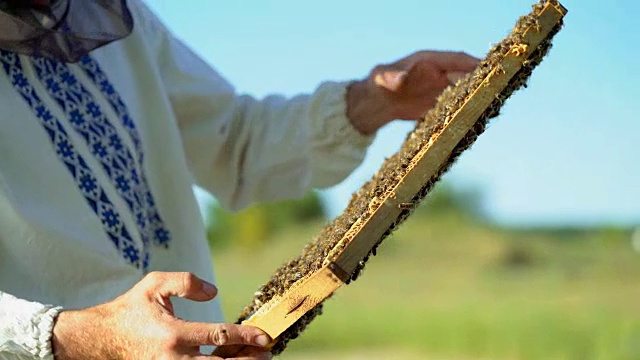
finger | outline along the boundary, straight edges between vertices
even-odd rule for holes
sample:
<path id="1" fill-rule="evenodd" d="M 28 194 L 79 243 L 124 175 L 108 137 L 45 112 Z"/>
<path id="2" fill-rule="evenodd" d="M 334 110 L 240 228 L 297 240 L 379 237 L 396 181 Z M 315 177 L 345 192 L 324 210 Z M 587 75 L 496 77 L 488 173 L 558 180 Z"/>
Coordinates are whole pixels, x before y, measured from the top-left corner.
<path id="1" fill-rule="evenodd" d="M 265 352 L 263 351 L 258 353 L 258 352 L 250 354 L 240 356 L 231 358 L 227 358 L 225 359 L 242 360 L 271 360 L 273 355 L 269 352 Z"/>
<path id="2" fill-rule="evenodd" d="M 231 360 L 271 360 L 273 355 L 269 352 L 263 352 L 261 353 L 257 353 L 249 355 L 244 355 L 236 357 L 222 357 L 214 355 L 212 356 L 202 355 L 188 358 L 194 360 L 224 360 L 222 359 Z"/>
<path id="3" fill-rule="evenodd" d="M 213 285 L 199 278 L 192 273 L 184 272 L 152 272 L 146 276 L 144 280 L 149 289 L 157 293 L 161 296 L 167 298 L 172 296 L 184 298 L 196 301 L 209 301 L 217 295 L 217 288 Z"/>
<path id="4" fill-rule="evenodd" d="M 265 350 L 265 349 L 253 347 L 246 347 L 250 350 L 245 350 L 241 352 L 236 354 L 227 355 L 219 354 L 216 350 L 212 355 L 214 359 L 222 359 L 245 360 L 270 360 L 274 357 L 270 352 Z M 206 359 L 210 360 L 213 358 L 209 357 Z"/>
<path id="5" fill-rule="evenodd" d="M 265 350 L 264 348 L 252 347 L 247 347 L 244 349 L 234 357 L 231 359 L 245 359 L 268 360 L 273 357 L 270 351 Z"/>
<path id="6" fill-rule="evenodd" d="M 265 348 L 271 341 L 270 337 L 263 331 L 256 327 L 232 324 L 214 324 L 191 322 L 182 322 L 178 329 L 178 340 L 185 345 L 197 346 L 212 345 L 218 346 L 229 345 L 248 345 Z"/>
<path id="7" fill-rule="evenodd" d="M 218 356 L 222 358 L 231 358 L 235 356 L 237 356 L 242 353 L 241 352 L 247 348 L 247 345 L 228 345 L 224 346 L 219 346 L 214 350 L 213 355 Z"/>

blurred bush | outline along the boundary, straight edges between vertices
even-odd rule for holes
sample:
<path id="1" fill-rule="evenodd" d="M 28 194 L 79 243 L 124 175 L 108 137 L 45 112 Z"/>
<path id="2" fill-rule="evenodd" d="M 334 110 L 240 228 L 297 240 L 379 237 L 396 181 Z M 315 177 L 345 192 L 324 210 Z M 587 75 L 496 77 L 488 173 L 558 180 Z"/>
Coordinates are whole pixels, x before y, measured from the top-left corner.
<path id="1" fill-rule="evenodd" d="M 252 248 L 264 243 L 282 229 L 293 224 L 299 224 L 323 218 L 323 208 L 319 196 L 314 192 L 310 192 L 303 198 L 299 200 L 292 200 L 256 205 L 237 213 L 233 213 L 225 210 L 216 203 L 210 205 L 207 222 L 207 236 L 211 247 L 218 249 L 233 246 Z"/>
<path id="2" fill-rule="evenodd" d="M 477 188 L 457 188 L 446 182 L 440 181 L 435 186 L 417 210 L 422 213 L 455 213 L 466 219 L 485 220 L 485 215 L 483 207 L 483 199 L 482 192 Z"/>
<path id="3" fill-rule="evenodd" d="M 323 209 L 321 200 L 316 192 L 310 192 L 302 200 L 292 200 L 256 205 L 237 213 L 232 213 L 223 209 L 216 203 L 210 205 L 207 222 L 207 237 L 212 248 L 218 249 L 233 246 L 248 248 L 253 248 L 264 243 L 279 231 L 288 226 L 313 221 L 323 220 Z M 467 220 L 473 219 L 482 220 L 483 216 L 480 191 L 473 189 L 457 189 L 445 182 L 440 182 L 433 190 L 417 211 L 423 213 L 444 214 L 442 213 L 457 214 L 461 218 Z"/>

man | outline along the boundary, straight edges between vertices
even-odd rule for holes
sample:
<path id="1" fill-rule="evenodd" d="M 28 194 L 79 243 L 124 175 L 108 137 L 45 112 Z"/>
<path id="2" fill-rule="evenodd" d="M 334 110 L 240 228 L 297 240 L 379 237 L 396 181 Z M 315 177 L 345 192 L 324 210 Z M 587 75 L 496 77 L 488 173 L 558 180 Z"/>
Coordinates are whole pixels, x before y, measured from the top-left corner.
<path id="1" fill-rule="evenodd" d="M 357 166 L 377 129 L 394 119 L 416 119 L 434 104 L 435 97 L 447 86 L 477 65 L 477 60 L 463 53 L 419 52 L 393 64 L 375 67 L 367 79 L 348 83 L 323 83 L 314 93 L 286 100 L 275 96 L 258 101 L 247 96 L 238 96 L 227 82 L 172 35 L 140 0 L 0 0 L 0 325 L 0 359 L 52 358 L 61 359 L 88 359 L 215 358 L 201 353 L 201 346 L 250 345 L 238 358 L 253 359 L 269 358 L 263 347 L 272 340 L 259 329 L 225 323 L 217 301 L 209 253 L 192 187 L 195 183 L 209 190 L 227 207 L 235 210 L 256 202 L 303 196 L 310 188 L 330 186 L 344 178 Z"/>

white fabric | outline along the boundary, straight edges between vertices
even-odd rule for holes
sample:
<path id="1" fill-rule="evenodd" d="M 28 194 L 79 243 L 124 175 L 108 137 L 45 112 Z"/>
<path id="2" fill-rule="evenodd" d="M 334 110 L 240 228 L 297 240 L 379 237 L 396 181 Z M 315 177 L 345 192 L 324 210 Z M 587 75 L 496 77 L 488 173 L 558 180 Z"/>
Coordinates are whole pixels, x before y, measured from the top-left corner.
<path id="1" fill-rule="evenodd" d="M 8 294 L 0 292 L 0 317 L 3 331 L 0 335 L 5 339 L 0 342 L 0 358 L 4 359 L 9 358 L 8 354 L 12 354 L 16 355 L 23 354 L 23 358 L 29 355 L 36 358 L 52 358 L 50 338 L 54 319 L 61 309 L 60 307 L 45 306 L 41 304 L 16 298 Z"/>
<path id="2" fill-rule="evenodd" d="M 192 190 L 194 183 L 211 191 L 225 207 L 239 209 L 255 202 L 301 196 L 313 187 L 325 187 L 340 181 L 359 164 L 371 139 L 353 129 L 345 116 L 345 83 L 325 83 L 313 94 L 287 100 L 274 96 L 260 101 L 236 94 L 232 86 L 169 33 L 140 1 L 129 1 L 136 22 L 133 34 L 124 40 L 94 51 L 91 56 L 100 66 L 126 105 L 140 137 L 144 156 L 140 171 L 145 173 L 159 213 L 171 237 L 168 248 L 151 245 L 148 271 L 189 271 L 211 282 L 215 282 L 203 225 Z M 100 219 L 90 207 L 69 170 L 56 154 L 49 135 L 31 108 L 12 84 L 12 78 L 0 69 L 0 288 L 0 359 L 50 358 L 50 339 L 53 319 L 61 307 L 68 309 L 84 308 L 108 301 L 125 292 L 143 276 L 145 271 L 130 264 L 109 238 Z M 61 123 L 77 152 L 81 155 L 117 211 L 137 247 L 143 243 L 131 210 L 80 134 L 74 130 L 67 114 L 46 89 L 47 83 L 39 80 L 33 58 L 19 56 L 25 76 L 42 102 Z M 86 88 L 132 153 L 136 152 L 134 139 L 121 123 L 101 90 L 78 65 L 68 65 L 72 73 Z M 177 315 L 190 320 L 218 322 L 224 319 L 216 299 L 207 303 L 175 301 Z"/>

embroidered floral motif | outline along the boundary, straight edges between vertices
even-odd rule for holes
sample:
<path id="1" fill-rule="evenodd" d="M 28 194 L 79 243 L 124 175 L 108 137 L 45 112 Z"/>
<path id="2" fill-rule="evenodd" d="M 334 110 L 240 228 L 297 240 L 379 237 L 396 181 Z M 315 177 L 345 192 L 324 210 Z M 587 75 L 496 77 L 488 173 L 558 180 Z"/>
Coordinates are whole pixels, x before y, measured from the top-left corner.
<path id="1" fill-rule="evenodd" d="M 67 65 L 56 60 L 33 57 L 33 65 L 38 77 L 49 93 L 68 116 L 73 127 L 85 140 L 91 152 L 99 162 L 119 194 L 128 206 L 135 220 L 140 235 L 143 241 L 145 254 L 148 254 L 149 240 L 155 238 L 155 243 L 166 245 L 168 237 L 157 240 L 158 230 L 163 230 L 164 226 L 157 213 L 147 184 L 144 178 L 140 163 L 136 163 L 132 154 L 126 146 L 122 146 L 122 142 L 116 128 L 109 121 L 91 94 L 76 78 L 71 72 Z M 132 125 L 128 127 L 129 133 L 135 133 L 138 140 L 137 133 Z M 155 220 L 155 229 L 150 220 Z M 108 146 L 113 143 L 117 146 Z M 143 159 L 139 154 L 138 158 Z"/>
<path id="2" fill-rule="evenodd" d="M 34 113 L 49 137 L 56 154 L 65 166 L 78 185 L 78 188 L 91 208 L 101 221 L 103 228 L 107 235 L 126 260 L 136 267 L 146 269 L 149 262 L 149 256 L 147 251 L 138 249 L 130 234 L 123 223 L 119 214 L 83 157 L 79 154 L 61 123 L 47 108 L 29 81 L 24 74 L 23 67 L 17 54 L 0 49 L 0 62 L 15 89 L 32 109 Z M 70 122 L 78 124 L 78 128 L 91 132 L 89 126 L 79 113 L 71 116 Z M 61 87 L 51 79 L 46 85 L 52 94 L 60 95 L 64 93 Z M 92 131 L 107 131 L 104 127 L 98 127 Z M 98 108 L 87 109 L 97 114 Z M 73 79 L 67 77 L 66 82 L 73 83 Z"/>
<path id="3" fill-rule="evenodd" d="M 144 153 L 141 140 L 134 123 L 124 102 L 116 91 L 113 85 L 99 65 L 94 59 L 87 55 L 82 58 L 78 65 L 83 69 L 85 73 L 101 91 L 104 97 L 107 99 L 113 110 L 119 117 L 122 125 L 127 131 L 134 144 L 138 159 L 138 164 L 143 164 Z M 170 241 L 170 233 L 166 228 L 157 210 L 154 199 L 143 171 L 140 171 L 140 180 L 143 187 L 142 195 L 147 205 L 148 213 L 148 220 L 153 236 L 154 244 L 159 245 L 167 246 Z"/>

